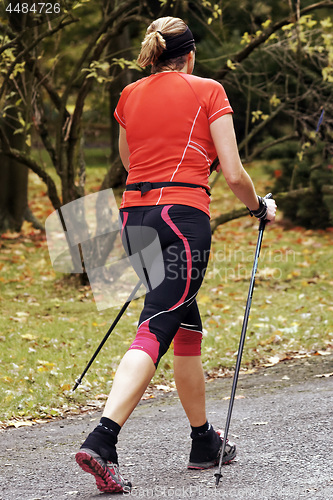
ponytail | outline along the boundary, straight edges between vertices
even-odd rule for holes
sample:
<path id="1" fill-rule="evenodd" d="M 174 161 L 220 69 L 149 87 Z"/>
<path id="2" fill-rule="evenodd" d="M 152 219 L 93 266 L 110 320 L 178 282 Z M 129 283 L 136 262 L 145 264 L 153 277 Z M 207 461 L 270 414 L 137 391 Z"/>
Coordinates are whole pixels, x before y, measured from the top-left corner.
<path id="1" fill-rule="evenodd" d="M 160 32 L 156 31 L 152 31 L 154 32 L 147 33 L 142 44 L 142 48 L 137 60 L 138 64 L 143 68 L 149 65 L 153 65 L 155 63 L 166 47 L 166 43 L 162 36 Z"/>
<path id="2" fill-rule="evenodd" d="M 177 36 L 186 31 L 187 26 L 182 19 L 168 16 L 170 17 L 166 17 L 160 18 L 152 22 L 148 28 L 144 39 L 142 43 L 142 48 L 137 60 L 138 64 L 143 68 L 149 65 L 154 67 L 162 53 L 166 48 L 166 42 L 163 35 Z"/>

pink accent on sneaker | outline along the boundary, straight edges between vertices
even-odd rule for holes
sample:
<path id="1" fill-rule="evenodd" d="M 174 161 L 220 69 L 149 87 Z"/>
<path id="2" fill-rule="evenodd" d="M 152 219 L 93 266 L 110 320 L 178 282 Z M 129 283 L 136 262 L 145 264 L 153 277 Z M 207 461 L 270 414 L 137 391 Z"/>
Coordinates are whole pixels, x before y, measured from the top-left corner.
<path id="1" fill-rule="evenodd" d="M 216 430 L 216 433 L 220 436 L 221 440 L 222 441 L 223 441 L 224 435 L 224 431 L 220 429 Z M 227 465 L 231 463 L 234 459 L 236 455 L 228 461 L 223 461 L 223 465 Z M 226 443 L 230 442 L 229 441 L 228 437 Z"/>
<path id="2" fill-rule="evenodd" d="M 84 451 L 79 451 L 76 455 L 76 461 L 81 468 L 86 472 L 91 473 L 95 477 L 97 488 L 101 491 L 107 493 L 117 493 L 124 492 L 126 488 L 124 489 L 122 485 L 117 482 L 116 479 L 122 480 L 121 476 L 120 476 L 118 471 L 118 467 L 113 464 L 108 463 L 105 469 L 102 465 L 96 460 L 91 455 Z"/>

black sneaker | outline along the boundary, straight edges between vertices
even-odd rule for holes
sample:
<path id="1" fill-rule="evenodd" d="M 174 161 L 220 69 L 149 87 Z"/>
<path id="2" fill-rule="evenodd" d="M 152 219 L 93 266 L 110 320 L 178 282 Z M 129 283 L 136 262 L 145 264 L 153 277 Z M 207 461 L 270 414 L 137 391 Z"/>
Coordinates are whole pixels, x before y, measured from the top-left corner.
<path id="1" fill-rule="evenodd" d="M 95 477 L 97 488 L 101 491 L 107 493 L 130 493 L 132 485 L 129 481 L 124 480 L 120 474 L 118 465 L 110 462 L 106 462 L 102 457 L 92 450 L 83 447 L 76 455 L 76 461 L 83 470 L 90 473 Z"/>
<path id="2" fill-rule="evenodd" d="M 205 433 L 195 437 L 192 437 L 192 446 L 189 461 L 187 468 L 190 469 L 207 469 L 218 465 L 222 448 L 223 439 L 221 430 L 215 431 L 211 425 L 210 428 Z M 223 458 L 223 464 L 229 464 L 236 456 L 236 446 L 228 440 L 227 441 Z"/>

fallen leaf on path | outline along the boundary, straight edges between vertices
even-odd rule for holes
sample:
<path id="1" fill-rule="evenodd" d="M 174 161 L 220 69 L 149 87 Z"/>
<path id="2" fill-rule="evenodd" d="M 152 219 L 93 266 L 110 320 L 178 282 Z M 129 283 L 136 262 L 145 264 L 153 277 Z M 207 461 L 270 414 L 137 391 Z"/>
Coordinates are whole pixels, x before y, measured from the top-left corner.
<path id="1" fill-rule="evenodd" d="M 319 378 L 328 378 L 332 376 L 333 376 L 333 372 L 325 374 L 319 374 L 314 376 L 314 377 Z"/>
<path id="2" fill-rule="evenodd" d="M 239 395 L 234 397 L 236 398 L 234 399 L 245 399 L 245 396 L 243 395 Z M 223 400 L 230 400 L 230 396 L 226 397 L 224 397 Z"/>
<path id="3" fill-rule="evenodd" d="M 240 375 L 247 375 L 255 373 L 258 371 L 257 368 L 245 369 L 247 368 L 241 368 L 241 371 Z"/>
<path id="4" fill-rule="evenodd" d="M 174 390 L 172 387 L 164 385 L 156 385 L 155 389 L 160 390 L 164 392 L 170 392 Z"/>
<path id="5" fill-rule="evenodd" d="M 268 359 L 268 363 L 263 364 L 264 367 L 268 367 L 273 366 L 279 363 L 280 361 L 280 357 L 278 356 L 273 356 L 269 358 Z"/>
<path id="6" fill-rule="evenodd" d="M 18 428 L 24 426 L 31 426 L 34 424 L 30 421 L 16 421 L 14 422 L 10 422 L 9 421 L 8 426 L 15 426 L 13 427 Z"/>

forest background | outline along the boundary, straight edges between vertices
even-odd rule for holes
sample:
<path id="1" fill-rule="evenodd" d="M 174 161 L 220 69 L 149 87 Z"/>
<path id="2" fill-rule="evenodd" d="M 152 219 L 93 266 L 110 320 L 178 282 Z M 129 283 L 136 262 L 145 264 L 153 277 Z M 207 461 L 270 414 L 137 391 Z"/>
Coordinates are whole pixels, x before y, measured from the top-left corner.
<path id="1" fill-rule="evenodd" d="M 135 61 L 147 26 L 154 18 L 169 15 L 182 17 L 193 30 L 197 49 L 195 74 L 221 81 L 232 104 L 240 154 L 261 195 L 272 190 L 281 210 L 277 224 L 266 231 L 243 363 L 246 372 L 296 356 L 326 355 L 333 346 L 331 249 L 333 218 L 333 173 L 332 150 L 333 26 L 331 1 L 272 0 L 267 2 L 244 0 L 223 1 L 111 0 L 62 1 L 49 3 L 4 1 L 0 7 L 0 269 L 1 345 L 0 389 L 4 403 L 2 425 L 29 425 L 37 421 L 100 406 L 104 401 L 120 358 L 133 337 L 142 299 L 134 300 L 84 382 L 73 395 L 70 389 L 113 319 L 114 309 L 98 312 L 86 275 L 65 275 L 52 269 L 45 238 L 45 220 L 53 211 L 92 192 L 112 188 L 118 202 L 126 179 L 117 151 L 118 127 L 112 115 L 123 86 L 150 73 L 139 68 Z M 211 175 L 213 248 L 206 281 L 198 298 L 204 321 L 203 361 L 208 379 L 229 375 L 235 360 L 256 239 L 256 223 L 228 190 L 222 177 L 215 173 Z M 170 349 L 145 397 L 153 397 L 156 390 L 172 390 L 172 353 Z M 113 242 L 105 239 L 98 249 L 98 265 L 105 263 Z"/>

